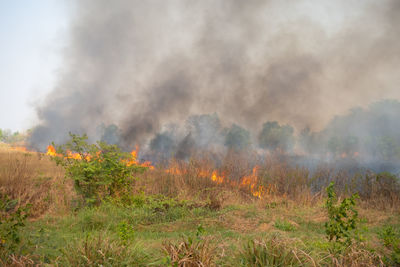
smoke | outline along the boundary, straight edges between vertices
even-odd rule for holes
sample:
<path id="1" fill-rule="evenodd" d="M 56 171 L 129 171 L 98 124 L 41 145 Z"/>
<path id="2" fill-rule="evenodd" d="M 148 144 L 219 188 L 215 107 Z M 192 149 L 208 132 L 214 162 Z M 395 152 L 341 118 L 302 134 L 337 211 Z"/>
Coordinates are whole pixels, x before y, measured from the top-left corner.
<path id="1" fill-rule="evenodd" d="M 32 146 L 43 150 L 52 140 L 60 143 L 66 140 L 68 132 L 87 133 L 94 141 L 102 137 L 97 130 L 99 125 L 117 125 L 121 130 L 119 143 L 127 148 L 146 141 L 162 130 L 163 125 L 172 122 L 183 122 L 189 115 L 217 112 L 222 121 L 240 125 L 257 132 L 265 121 L 278 121 L 302 130 L 306 125 L 319 132 L 336 114 L 342 114 L 353 106 L 365 106 L 382 98 L 400 99 L 400 45 L 400 5 L 398 0 L 367 1 L 273 0 L 223 0 L 219 1 L 155 0 L 144 1 L 132 0 L 83 0 L 71 5 L 72 22 L 70 26 L 69 41 L 66 45 L 63 65 L 55 87 L 37 111 L 40 122 L 34 129 L 30 141 Z M 189 147 L 195 136 L 187 135 L 187 140 L 178 146 Z M 205 141 L 214 133 L 203 133 Z"/>

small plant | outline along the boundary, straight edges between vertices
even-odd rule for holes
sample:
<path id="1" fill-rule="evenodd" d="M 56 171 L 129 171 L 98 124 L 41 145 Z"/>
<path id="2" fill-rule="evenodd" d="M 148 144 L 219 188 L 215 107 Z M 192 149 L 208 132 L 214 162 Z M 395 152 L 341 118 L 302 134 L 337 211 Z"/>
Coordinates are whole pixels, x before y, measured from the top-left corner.
<path id="1" fill-rule="evenodd" d="M 21 207 L 15 208 L 18 204 L 18 200 L 13 200 L 9 198 L 5 195 L 0 194 L 0 257 L 7 256 L 16 252 L 16 249 L 19 244 L 21 240 L 20 234 L 21 228 L 25 227 L 25 222 L 28 215 L 29 210 L 30 206 L 29 204 L 25 206 Z"/>
<path id="2" fill-rule="evenodd" d="M 203 226 L 201 225 L 203 224 L 199 224 L 196 231 L 196 238 L 200 239 L 203 234 L 204 236 L 205 231 L 206 232 Z"/>
<path id="3" fill-rule="evenodd" d="M 384 228 L 379 234 L 380 239 L 381 239 L 384 246 L 390 251 L 390 255 L 389 256 L 386 260 L 388 265 L 400 265 L 400 233 L 397 229 L 396 231 L 392 226 L 391 226 Z"/>
<path id="4" fill-rule="evenodd" d="M 274 224 L 275 228 L 276 228 L 283 231 L 292 231 L 296 230 L 295 226 L 291 223 L 287 221 L 283 220 L 276 220 Z"/>
<path id="5" fill-rule="evenodd" d="M 133 240 L 135 235 L 135 232 L 133 228 L 130 224 L 125 221 L 123 221 L 118 224 L 118 235 L 124 244 L 127 244 L 128 242 Z"/>
<path id="6" fill-rule="evenodd" d="M 334 184 L 332 181 L 326 190 L 328 197 L 326 201 L 326 208 L 328 212 L 329 221 L 325 223 L 325 231 L 329 240 L 337 243 L 350 245 L 351 241 L 352 233 L 356 228 L 356 224 L 358 217 L 358 213 L 355 208 L 356 204 L 356 199 L 358 198 L 358 194 L 354 194 L 349 198 L 344 198 L 340 204 L 337 204 L 338 200 L 336 194 L 334 190 Z"/>
<path id="7" fill-rule="evenodd" d="M 110 145 L 104 142 L 98 142 L 95 144 L 88 144 L 86 135 L 81 136 L 70 133 L 71 140 L 65 144 L 57 147 L 56 154 L 53 158 L 57 163 L 65 168 L 67 176 L 74 180 L 75 188 L 78 194 L 82 196 L 87 204 L 99 204 L 100 200 L 109 197 L 113 198 L 123 196 L 130 193 L 131 185 L 135 179 L 134 174 L 145 170 L 147 168 L 136 163 L 136 160 L 131 154 L 121 151 L 119 147 L 115 145 Z"/>

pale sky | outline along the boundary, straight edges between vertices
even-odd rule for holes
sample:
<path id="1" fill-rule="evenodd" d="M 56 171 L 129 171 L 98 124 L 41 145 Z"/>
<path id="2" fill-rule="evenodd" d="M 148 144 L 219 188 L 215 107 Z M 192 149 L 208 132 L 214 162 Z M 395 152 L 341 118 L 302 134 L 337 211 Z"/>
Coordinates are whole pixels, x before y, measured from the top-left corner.
<path id="1" fill-rule="evenodd" d="M 67 40 L 68 12 L 64 1 L 48 0 L 0 0 L 0 128 L 22 131 L 33 126 L 37 119 L 33 105 L 42 99 L 55 83 L 56 73 L 60 66 L 62 50 Z"/>

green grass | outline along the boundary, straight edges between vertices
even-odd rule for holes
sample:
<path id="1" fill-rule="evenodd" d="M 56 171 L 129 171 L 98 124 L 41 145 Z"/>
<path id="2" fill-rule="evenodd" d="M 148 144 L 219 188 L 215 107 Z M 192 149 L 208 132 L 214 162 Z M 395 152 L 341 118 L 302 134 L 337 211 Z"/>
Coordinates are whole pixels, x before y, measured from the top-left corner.
<path id="1" fill-rule="evenodd" d="M 251 204 L 228 206 L 218 211 L 212 210 L 204 206 L 153 197 L 140 205 L 125 206 L 109 203 L 104 203 L 98 207 L 84 208 L 63 216 L 45 216 L 38 220 L 29 222 L 22 232 L 23 240 L 20 250 L 23 254 L 30 255 L 38 262 L 53 264 L 57 263 L 61 266 L 90 266 L 96 263 L 106 266 L 148 266 L 152 264 L 159 266 L 168 265 L 169 259 L 162 247 L 167 241 L 176 246 L 188 238 L 197 238 L 199 224 L 205 230 L 201 232 L 200 242 L 207 237 L 211 238 L 208 245 L 213 247 L 212 253 L 219 256 L 212 262 L 222 266 L 263 266 L 253 262 L 284 264 L 288 266 L 309 265 L 311 256 L 315 262 L 323 260 L 332 247 L 325 237 L 323 214 L 320 208 L 296 207 L 267 209 Z M 392 226 L 395 230 L 400 224 L 400 216 L 396 214 L 389 214 L 378 223 L 362 219 L 359 225 L 359 232 L 363 237 L 363 248 L 381 253 L 385 250 L 379 240 L 379 235 L 385 227 Z M 302 262 L 294 261 L 298 256 Z M 207 248 L 201 247 L 205 251 L 211 251 Z M 281 252 L 279 255 L 270 251 Z"/>

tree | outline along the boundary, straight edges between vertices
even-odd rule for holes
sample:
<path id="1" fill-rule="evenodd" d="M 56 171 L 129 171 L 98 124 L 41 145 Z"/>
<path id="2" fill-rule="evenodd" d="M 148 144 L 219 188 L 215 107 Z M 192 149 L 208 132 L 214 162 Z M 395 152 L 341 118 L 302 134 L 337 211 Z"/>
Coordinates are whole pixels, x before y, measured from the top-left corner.
<path id="1" fill-rule="evenodd" d="M 158 133 L 150 142 L 150 148 L 151 150 L 164 156 L 167 156 L 173 152 L 174 146 L 174 142 L 172 138 L 168 135 L 169 134 L 165 132 L 163 133 Z"/>
<path id="2" fill-rule="evenodd" d="M 198 146 L 206 146 L 212 143 L 218 142 L 221 136 L 221 124 L 219 119 L 216 113 L 210 114 L 194 115 L 189 117 L 186 122 L 188 130 L 192 133 L 192 136 Z"/>
<path id="3" fill-rule="evenodd" d="M 271 121 L 273 122 L 268 122 L 264 123 L 261 133 L 259 135 L 259 143 L 262 148 L 272 150 L 276 150 L 287 151 L 291 150 L 294 144 L 294 135 L 293 137 L 294 129 L 289 125 L 279 125 L 279 123 L 275 121 Z"/>
<path id="4" fill-rule="evenodd" d="M 250 146 L 251 144 L 249 131 L 235 124 L 234 123 L 228 131 L 225 138 L 225 146 L 226 146 L 231 149 L 238 150 L 242 150 Z"/>
<path id="5" fill-rule="evenodd" d="M 114 124 L 113 124 L 106 126 L 103 123 L 100 127 L 101 134 L 101 138 L 100 141 L 105 142 L 109 144 L 114 144 L 118 145 L 120 141 L 120 129 Z"/>

